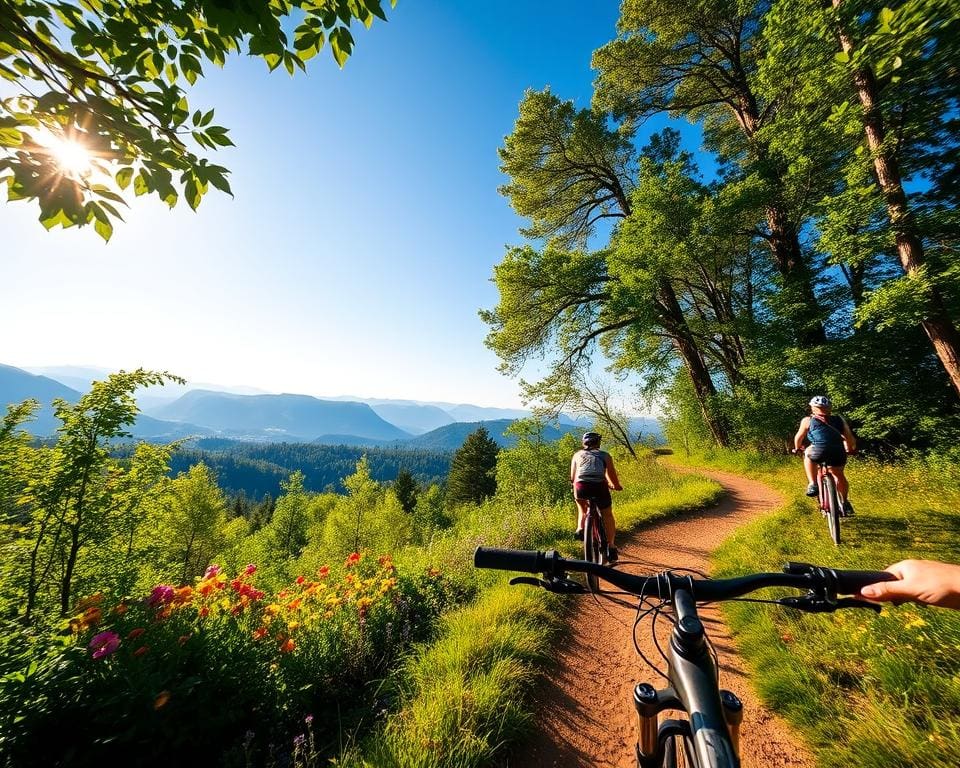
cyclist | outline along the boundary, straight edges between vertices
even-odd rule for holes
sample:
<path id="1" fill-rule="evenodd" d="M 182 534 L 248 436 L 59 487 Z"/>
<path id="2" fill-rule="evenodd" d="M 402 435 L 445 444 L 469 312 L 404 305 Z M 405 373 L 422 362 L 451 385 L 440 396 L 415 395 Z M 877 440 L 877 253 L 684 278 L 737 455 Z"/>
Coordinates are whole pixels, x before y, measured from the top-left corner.
<path id="1" fill-rule="evenodd" d="M 928 560 L 903 560 L 885 569 L 899 578 L 895 581 L 881 582 L 864 587 L 861 591 L 861 596 L 870 600 L 899 602 L 908 600 L 924 604 L 956 609 L 960 609 L 960 565 Z"/>
<path id="2" fill-rule="evenodd" d="M 794 439 L 795 452 L 799 453 L 804 450 L 804 441 L 808 442 L 809 446 L 804 453 L 804 467 L 808 482 L 805 495 L 813 497 L 818 494 L 816 479 L 816 465 L 821 462 L 825 462 L 836 481 L 838 494 L 842 500 L 843 514 L 848 517 L 855 513 L 848 497 L 849 485 L 844 473 L 846 454 L 856 451 L 856 440 L 848 424 L 842 417 L 831 414 L 832 404 L 828 396 L 816 395 L 810 401 L 811 415 L 802 419 Z"/>
<path id="3" fill-rule="evenodd" d="M 612 508 L 611 488 L 618 491 L 622 489 L 612 458 L 609 453 L 600 450 L 601 435 L 591 431 L 582 436 L 582 448 L 572 456 L 570 468 L 570 481 L 574 489 L 574 498 L 578 507 L 577 527 L 575 533 L 576 537 L 582 539 L 585 515 L 588 509 L 588 503 L 591 498 L 595 499 L 602 517 L 609 547 L 610 562 L 618 560 L 618 551 L 614 545 L 616 531 Z"/>

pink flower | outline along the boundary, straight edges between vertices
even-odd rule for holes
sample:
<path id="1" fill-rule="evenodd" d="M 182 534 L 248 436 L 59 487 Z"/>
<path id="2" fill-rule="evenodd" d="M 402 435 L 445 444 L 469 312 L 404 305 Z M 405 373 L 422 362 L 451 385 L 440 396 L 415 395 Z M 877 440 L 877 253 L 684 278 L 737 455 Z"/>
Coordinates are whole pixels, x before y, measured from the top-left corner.
<path id="1" fill-rule="evenodd" d="M 160 584 L 154 587 L 147 601 L 149 606 L 154 607 L 172 602 L 176 592 L 172 586 Z"/>
<path id="2" fill-rule="evenodd" d="M 211 578 L 219 575 L 222 570 L 220 566 L 216 565 L 209 565 L 205 572 L 204 578 Z"/>
<path id="3" fill-rule="evenodd" d="M 120 644 L 120 638 L 117 633 L 110 631 L 104 631 L 93 636 L 89 645 L 93 658 L 98 659 L 111 654 L 115 652 Z"/>
<path id="4" fill-rule="evenodd" d="M 245 574 L 250 575 L 252 575 L 257 569 L 256 565 L 251 563 L 246 566 L 245 570 Z"/>

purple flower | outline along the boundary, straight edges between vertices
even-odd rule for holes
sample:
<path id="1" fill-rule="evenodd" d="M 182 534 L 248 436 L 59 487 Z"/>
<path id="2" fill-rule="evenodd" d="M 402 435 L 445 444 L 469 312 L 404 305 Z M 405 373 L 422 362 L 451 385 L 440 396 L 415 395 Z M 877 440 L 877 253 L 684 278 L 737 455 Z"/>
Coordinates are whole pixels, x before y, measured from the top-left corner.
<path id="1" fill-rule="evenodd" d="M 160 584 L 154 587 L 147 601 L 149 606 L 154 607 L 158 605 L 170 603 L 174 597 L 174 587 Z"/>
<path id="2" fill-rule="evenodd" d="M 120 638 L 117 633 L 110 631 L 105 631 L 94 635 L 90 642 L 89 647 L 92 654 L 92 658 L 97 659 L 107 656 L 115 652 L 120 644 Z"/>
<path id="3" fill-rule="evenodd" d="M 203 578 L 210 578 L 219 575 L 222 570 L 220 566 L 216 565 L 211 565 L 207 567 Z"/>
<path id="4" fill-rule="evenodd" d="M 305 722 L 308 726 L 312 724 L 314 717 L 312 714 L 308 714 L 305 718 Z"/>

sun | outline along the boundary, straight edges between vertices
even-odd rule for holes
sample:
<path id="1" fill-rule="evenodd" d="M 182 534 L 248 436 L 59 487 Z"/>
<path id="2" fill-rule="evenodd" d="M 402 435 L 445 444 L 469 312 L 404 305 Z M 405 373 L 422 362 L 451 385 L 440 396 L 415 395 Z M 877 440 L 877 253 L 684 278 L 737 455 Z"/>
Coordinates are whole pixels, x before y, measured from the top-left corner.
<path id="1" fill-rule="evenodd" d="M 44 130 L 42 134 L 36 136 L 37 143 L 41 145 L 56 166 L 60 175 L 78 181 L 87 180 L 96 170 L 93 154 L 81 139 L 72 135 L 59 135 L 48 130 Z"/>
<path id="2" fill-rule="evenodd" d="M 84 145 L 76 140 L 55 137 L 55 142 L 49 148 L 57 164 L 64 175 L 78 179 L 88 177 L 93 171 L 92 156 Z"/>

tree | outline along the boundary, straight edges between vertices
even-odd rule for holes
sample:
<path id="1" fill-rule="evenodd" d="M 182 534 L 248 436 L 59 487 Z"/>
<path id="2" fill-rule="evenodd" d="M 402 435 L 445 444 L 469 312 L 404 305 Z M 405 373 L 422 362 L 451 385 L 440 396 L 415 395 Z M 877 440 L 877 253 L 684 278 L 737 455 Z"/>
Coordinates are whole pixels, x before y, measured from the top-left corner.
<path id="1" fill-rule="evenodd" d="M 40 599 L 56 585 L 60 614 L 66 616 L 71 606 L 74 586 L 83 556 L 91 552 L 91 544 L 101 539 L 109 528 L 103 524 L 113 501 L 112 487 L 122 471 L 109 456 L 110 441 L 128 435 L 124 428 L 134 423 L 138 412 L 133 393 L 141 387 L 183 380 L 169 374 L 138 370 L 111 374 L 107 380 L 94 382 L 91 389 L 75 405 L 59 399 L 54 402 L 55 415 L 62 422 L 56 443 L 52 447 L 39 449 L 34 469 L 23 495 L 24 504 L 30 515 L 25 542 L 28 548 L 24 570 L 26 574 L 24 618 L 29 624 Z"/>
<path id="2" fill-rule="evenodd" d="M 407 469 L 404 468 L 399 471 L 396 479 L 393 485 L 393 489 L 400 504 L 405 513 L 412 515 L 416 508 L 419 491 L 419 487 L 412 475 Z"/>
<path id="3" fill-rule="evenodd" d="M 809 263 L 801 247 L 800 236 L 804 221 L 807 177 L 794 178 L 771 137 L 769 128 L 777 121 L 782 105 L 782 93 L 763 98 L 757 73 L 759 60 L 764 56 L 763 19 L 770 5 L 766 0 L 744 3 L 727 0 L 626 0 L 622 3 L 617 38 L 595 52 L 592 63 L 599 72 L 593 103 L 596 110 L 609 111 L 624 121 L 626 130 L 656 114 L 679 114 L 704 126 L 707 146 L 735 171 L 741 182 L 763 200 L 763 222 L 756 230 L 768 245 L 769 253 L 787 295 L 782 307 L 790 310 L 787 319 L 793 327 L 795 339 L 806 344 L 820 344 L 826 339 Z"/>
<path id="4" fill-rule="evenodd" d="M 209 468 L 204 463 L 198 463 L 172 481 L 164 502 L 164 509 L 157 533 L 162 561 L 171 565 L 170 574 L 183 584 L 188 583 L 195 577 L 201 576 L 227 542 L 226 531 L 229 515 L 225 498 Z"/>
<path id="5" fill-rule="evenodd" d="M 496 462 L 496 490 L 514 503 L 526 506 L 546 506 L 556 503 L 569 493 L 569 467 L 570 457 L 576 447 L 562 455 L 558 453 L 557 442 L 549 443 L 543 440 L 544 423 L 535 418 L 516 420 L 505 433 L 518 438 L 513 446 L 500 450 Z"/>
<path id="6" fill-rule="evenodd" d="M 447 501 L 451 506 L 462 503 L 479 503 L 496 493 L 496 484 L 495 471 L 499 446 L 490 436 L 486 429 L 482 426 L 467 436 L 463 444 L 453 455 L 449 474 L 447 480 Z"/>
<path id="7" fill-rule="evenodd" d="M 271 521 L 266 527 L 270 544 L 270 558 L 283 561 L 298 557 L 308 542 L 307 532 L 310 523 L 309 506 L 309 498 L 304 489 L 304 476 L 301 471 L 293 472 L 288 480 L 281 483 L 283 494 L 278 498 Z"/>
<path id="8" fill-rule="evenodd" d="M 228 171 L 196 153 L 232 145 L 226 128 L 213 124 L 213 110 L 191 112 L 185 90 L 203 75 L 204 65 L 223 66 L 230 55 L 243 53 L 263 59 L 272 71 L 282 65 L 291 75 L 300 69 L 328 42 L 336 63 L 342 67 L 355 45 L 350 26 L 354 19 L 369 27 L 376 17 L 386 20 L 379 0 L 244 0 L 232 3 L 219 0 L 128 2 L 117 0 L 0 0 L 0 76 L 17 85 L 17 93 L 0 101 L 0 181 L 6 182 L 9 200 L 37 200 L 44 227 L 92 224 L 104 239 L 111 237 L 113 221 L 122 217 L 115 204 L 127 204 L 119 192 L 132 185 L 135 195 L 154 194 L 172 207 L 182 198 L 195 210 L 210 186 L 230 194 Z M 65 145 L 89 154 L 91 168 L 70 168 L 57 155 Z"/>

